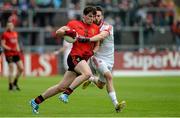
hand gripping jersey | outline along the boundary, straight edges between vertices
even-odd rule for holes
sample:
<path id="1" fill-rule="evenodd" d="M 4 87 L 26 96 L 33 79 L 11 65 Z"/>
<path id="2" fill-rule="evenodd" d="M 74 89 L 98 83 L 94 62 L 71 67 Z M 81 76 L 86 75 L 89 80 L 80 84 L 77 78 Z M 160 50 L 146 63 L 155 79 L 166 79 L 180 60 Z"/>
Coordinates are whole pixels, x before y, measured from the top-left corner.
<path id="1" fill-rule="evenodd" d="M 114 41 L 113 30 L 113 26 L 108 24 L 109 23 L 103 22 L 102 22 L 100 26 L 100 33 L 101 31 L 105 31 L 109 32 L 109 36 L 108 37 L 101 41 L 99 50 L 97 52 L 95 55 L 95 57 L 96 57 L 103 60 L 107 63 L 111 65 L 115 64 L 114 63 Z"/>
<path id="2" fill-rule="evenodd" d="M 99 28 L 98 26 L 94 24 L 88 25 L 83 22 L 84 21 L 73 20 L 69 22 L 68 22 L 67 26 L 72 29 L 73 29 L 77 32 L 78 36 L 90 38 L 99 33 Z M 84 43 L 80 42 L 77 40 L 73 43 L 73 46 L 70 53 L 71 56 L 77 56 L 77 55 L 81 57 L 87 61 L 93 54 L 93 50 L 95 45 L 95 42 L 88 42 Z"/>

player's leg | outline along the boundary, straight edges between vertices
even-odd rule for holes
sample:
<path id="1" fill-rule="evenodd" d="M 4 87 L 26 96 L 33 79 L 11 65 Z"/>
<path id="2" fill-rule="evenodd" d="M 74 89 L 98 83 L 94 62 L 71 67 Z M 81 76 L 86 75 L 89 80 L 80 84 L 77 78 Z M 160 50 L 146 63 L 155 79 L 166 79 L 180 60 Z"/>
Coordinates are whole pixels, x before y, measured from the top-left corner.
<path id="1" fill-rule="evenodd" d="M 110 64 L 105 61 L 101 59 L 99 59 L 95 57 L 93 59 L 94 66 L 95 64 L 96 69 L 99 73 L 100 77 L 99 75 L 99 84 L 96 85 L 100 87 L 101 87 L 104 85 L 100 83 L 103 82 L 101 83 L 106 83 L 106 86 L 107 92 L 109 95 L 111 99 L 113 104 L 114 104 L 116 111 L 118 111 L 120 107 L 119 108 L 119 103 L 117 99 L 115 90 L 113 84 L 113 77 L 111 72 L 112 70 L 112 64 Z"/>
<path id="2" fill-rule="evenodd" d="M 82 89 L 86 89 L 89 85 L 92 81 L 99 89 L 103 89 L 103 88 L 105 84 L 105 82 L 103 82 L 100 80 L 99 79 L 97 76 L 93 76 L 95 77 L 90 77 L 88 81 L 87 79 L 87 81 L 83 83 Z"/>
<path id="3" fill-rule="evenodd" d="M 81 60 L 76 66 L 74 69 L 76 72 L 80 74 L 79 76 L 75 78 L 75 79 L 71 84 L 69 87 L 69 88 L 66 89 L 63 94 L 60 95 L 60 97 L 63 102 L 66 101 L 68 101 L 68 95 L 70 95 L 73 91 L 73 90 L 79 86 L 80 84 L 89 79 L 92 75 L 92 74 L 91 70 L 89 66 L 85 60 Z M 64 102 L 66 103 L 68 102 Z"/>
<path id="4" fill-rule="evenodd" d="M 115 90 L 113 84 L 113 79 L 111 71 L 110 70 L 106 72 L 104 72 L 104 77 L 106 80 L 106 88 L 109 95 L 111 99 L 113 104 L 114 104 L 116 112 L 118 112 L 122 111 L 122 108 L 123 110 L 126 105 L 125 101 L 121 101 L 120 103 L 118 102 Z"/>
<path id="5" fill-rule="evenodd" d="M 45 91 L 42 95 L 44 99 L 46 99 L 57 94 L 58 93 L 62 92 L 63 91 L 67 88 L 69 87 L 69 86 L 73 81 L 76 77 L 77 76 L 76 73 L 75 73 L 71 71 L 66 71 L 66 72 L 62 80 L 63 81 L 61 81 L 56 85 L 51 87 Z"/>
<path id="6" fill-rule="evenodd" d="M 93 76 L 91 76 L 88 80 L 83 83 L 82 88 L 82 89 L 86 89 L 92 81 L 96 86 L 97 84 L 100 85 L 99 83 L 101 82 L 98 82 L 98 78 L 99 77 L 95 76 L 97 74 L 96 70 L 97 68 L 94 62 L 93 63 L 93 58 L 95 57 L 91 57 L 88 62 L 90 68 L 92 72 Z M 101 88 L 100 89 L 103 87 L 97 86 Z"/>
<path id="7" fill-rule="evenodd" d="M 18 80 L 21 75 L 22 75 L 23 71 L 24 70 L 22 61 L 19 59 L 16 63 L 17 68 L 17 72 L 13 82 L 13 84 L 17 90 L 21 90 L 20 89 L 18 85 Z"/>
<path id="8" fill-rule="evenodd" d="M 9 62 L 8 65 L 9 71 L 8 76 L 9 90 L 13 90 L 13 76 L 14 78 L 13 74 L 14 70 L 14 66 L 13 62 Z"/>
<path id="9" fill-rule="evenodd" d="M 72 82 L 75 78 L 76 77 L 76 73 L 74 73 L 70 71 L 66 71 L 66 72 L 62 81 L 61 81 L 57 84 L 49 88 L 44 92 L 40 95 L 36 97 L 37 98 L 31 100 L 30 102 L 32 109 L 33 112 L 37 114 L 38 112 L 39 104 L 40 104 L 45 100 L 65 90 Z"/>
<path id="10" fill-rule="evenodd" d="M 98 88 L 103 89 L 104 85 L 105 85 L 106 81 L 101 73 L 105 71 L 102 70 L 106 64 L 103 62 L 104 61 L 97 58 L 94 56 L 92 58 L 91 56 L 89 63 L 89 67 L 91 68 L 93 75 L 95 75 L 97 70 L 99 73 L 99 78 L 95 76 L 94 77 L 90 77 L 88 81 L 86 81 L 83 85 L 83 89 L 85 89 L 92 81 Z M 101 79 L 102 78 L 104 79 Z"/>

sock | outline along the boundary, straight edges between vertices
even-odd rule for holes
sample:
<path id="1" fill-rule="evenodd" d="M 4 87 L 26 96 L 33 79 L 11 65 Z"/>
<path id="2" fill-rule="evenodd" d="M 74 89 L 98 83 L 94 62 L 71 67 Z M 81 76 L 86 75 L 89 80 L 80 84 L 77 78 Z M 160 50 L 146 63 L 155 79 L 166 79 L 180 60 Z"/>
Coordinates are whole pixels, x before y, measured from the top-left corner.
<path id="1" fill-rule="evenodd" d="M 113 92 L 109 92 L 109 95 L 115 107 L 118 103 L 115 91 L 111 91 Z"/>
<path id="2" fill-rule="evenodd" d="M 64 94 L 70 95 L 73 91 L 71 88 L 67 88 L 63 93 Z"/>
<path id="3" fill-rule="evenodd" d="M 18 79 L 16 77 L 13 83 L 13 85 L 17 85 Z"/>
<path id="4" fill-rule="evenodd" d="M 13 84 L 11 83 L 9 83 L 9 90 L 12 90 L 13 88 Z"/>
<path id="5" fill-rule="evenodd" d="M 43 95 L 41 95 L 35 98 L 35 102 L 38 104 L 42 103 L 45 99 L 41 96 Z"/>

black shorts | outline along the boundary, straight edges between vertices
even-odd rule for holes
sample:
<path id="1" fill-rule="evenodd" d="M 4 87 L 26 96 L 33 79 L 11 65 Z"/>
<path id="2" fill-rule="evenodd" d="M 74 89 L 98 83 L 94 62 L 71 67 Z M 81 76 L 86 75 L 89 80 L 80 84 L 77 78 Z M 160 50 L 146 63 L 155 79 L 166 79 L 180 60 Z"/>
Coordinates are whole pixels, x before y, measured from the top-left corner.
<path id="1" fill-rule="evenodd" d="M 20 60 L 20 56 L 19 55 L 15 55 L 13 56 L 6 56 L 6 61 L 9 63 L 13 63 L 14 62 L 15 63 L 19 61 Z"/>
<path id="2" fill-rule="evenodd" d="M 74 71 L 75 66 L 82 60 L 84 60 L 82 57 L 78 56 L 73 56 L 69 55 L 67 59 L 68 69 L 68 71 Z"/>

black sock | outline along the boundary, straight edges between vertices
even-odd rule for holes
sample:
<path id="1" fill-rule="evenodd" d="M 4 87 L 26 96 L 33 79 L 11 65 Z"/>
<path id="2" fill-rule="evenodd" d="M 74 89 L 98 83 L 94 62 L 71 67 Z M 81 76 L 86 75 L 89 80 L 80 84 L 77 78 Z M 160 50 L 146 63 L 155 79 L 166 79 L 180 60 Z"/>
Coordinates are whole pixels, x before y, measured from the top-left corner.
<path id="1" fill-rule="evenodd" d="M 13 88 L 13 84 L 11 83 L 9 83 L 9 90 L 12 90 Z"/>
<path id="2" fill-rule="evenodd" d="M 16 87 L 18 80 L 19 79 L 15 79 L 13 83 L 13 85 L 15 85 Z"/>
<path id="3" fill-rule="evenodd" d="M 38 104 L 42 103 L 45 99 L 41 96 L 43 95 L 41 95 L 35 98 L 35 102 Z"/>
<path id="4" fill-rule="evenodd" d="M 67 88 L 63 93 L 64 94 L 70 95 L 73 91 L 71 88 Z"/>

